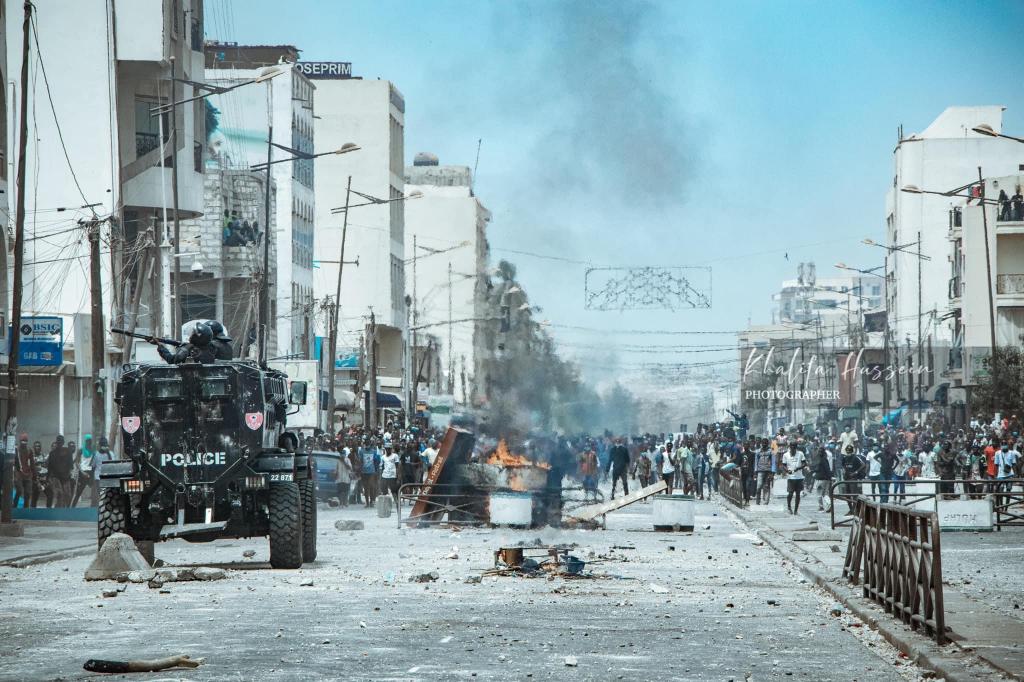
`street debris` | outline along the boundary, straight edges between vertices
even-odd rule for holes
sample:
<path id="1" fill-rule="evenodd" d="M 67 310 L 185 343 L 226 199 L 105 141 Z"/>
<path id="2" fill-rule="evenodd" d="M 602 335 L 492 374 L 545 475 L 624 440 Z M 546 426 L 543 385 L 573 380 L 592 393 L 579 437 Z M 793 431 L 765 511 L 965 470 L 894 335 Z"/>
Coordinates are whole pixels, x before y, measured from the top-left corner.
<path id="1" fill-rule="evenodd" d="M 179 655 L 160 659 L 146 660 L 113 661 L 90 659 L 82 666 L 86 671 L 93 672 L 113 674 L 143 672 L 155 672 L 175 668 L 197 668 L 204 662 L 203 658 L 192 659 L 187 655 Z"/>
<path id="2" fill-rule="evenodd" d="M 107 538 L 85 572 L 85 581 L 113 579 L 118 573 L 135 571 L 150 570 L 150 565 L 139 551 L 131 537 L 121 533 L 114 533 Z"/>
<path id="3" fill-rule="evenodd" d="M 243 558 L 246 559 L 250 559 L 254 557 L 255 555 L 255 550 L 245 550 L 243 553 Z"/>
<path id="4" fill-rule="evenodd" d="M 434 571 L 427 573 L 423 573 L 409 577 L 409 582 L 424 583 L 437 581 L 440 577 L 438 572 Z"/>
<path id="5" fill-rule="evenodd" d="M 343 531 L 349 531 L 364 530 L 365 526 L 363 520 L 344 519 L 335 521 L 334 525 L 336 530 Z"/>
<path id="6" fill-rule="evenodd" d="M 565 666 L 570 667 L 578 667 L 578 659 L 574 656 L 570 655 L 565 657 L 564 662 Z"/>

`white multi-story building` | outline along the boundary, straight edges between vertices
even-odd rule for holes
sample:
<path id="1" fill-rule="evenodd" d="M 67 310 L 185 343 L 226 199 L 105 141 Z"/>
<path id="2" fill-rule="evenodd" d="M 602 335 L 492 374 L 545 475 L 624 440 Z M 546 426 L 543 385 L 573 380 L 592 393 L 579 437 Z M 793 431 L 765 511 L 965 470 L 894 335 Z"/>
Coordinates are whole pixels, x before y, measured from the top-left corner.
<path id="1" fill-rule="evenodd" d="M 390 81 L 352 78 L 349 64 L 334 62 L 300 62 L 299 67 L 316 85 L 315 152 L 336 151 L 349 142 L 358 145 L 360 151 L 318 158 L 315 180 L 317 238 L 315 248 L 314 292 L 317 300 L 334 301 L 341 250 L 343 214 L 331 211 L 345 205 L 346 189 L 351 178 L 350 212 L 345 242 L 345 261 L 340 302 L 336 391 L 358 389 L 359 395 L 370 388 L 358 385 L 361 368 L 345 360 L 359 354 L 371 311 L 375 318 L 379 407 L 396 408 L 404 402 L 406 363 L 405 333 L 410 309 L 405 300 L 405 201 L 400 200 L 404 195 L 404 97 Z"/>
<path id="2" fill-rule="evenodd" d="M 267 81 L 267 85 L 254 84 L 210 97 L 207 118 L 208 165 L 211 170 L 236 171 L 267 162 L 267 124 L 273 123 L 273 144 L 271 174 L 276 191 L 276 230 L 272 241 L 278 246 L 270 274 L 273 294 L 271 304 L 272 336 L 276 343 L 270 345 L 272 354 L 306 358 L 312 358 L 314 343 L 313 265 L 315 204 L 314 195 L 315 161 L 310 159 L 287 160 L 294 156 L 289 149 L 312 154 L 314 147 L 313 83 L 298 68 L 286 68 L 282 74 Z M 294 64 L 298 58 L 298 50 L 291 45 L 247 46 L 225 43 L 208 43 L 205 50 L 206 62 L 205 81 L 211 85 L 230 87 L 257 77 L 263 70 L 278 65 Z M 230 209 L 227 215 L 218 214 L 226 225 L 252 223 L 253 215 L 232 215 Z M 235 172 L 220 176 L 234 180 L 239 177 Z M 229 196 L 234 188 L 224 186 L 224 195 Z M 230 329 L 237 337 L 245 330 Z M 219 207 L 229 202 L 215 201 Z"/>
<path id="3" fill-rule="evenodd" d="M 435 155 L 423 153 L 417 155 L 412 166 L 405 169 L 406 192 L 422 192 L 422 196 L 406 206 L 406 267 L 407 287 L 414 296 L 413 324 L 438 340 L 448 391 L 461 403 L 466 404 L 472 396 L 463 394 L 463 386 L 472 386 L 482 341 L 479 331 L 482 320 L 489 250 L 486 231 L 492 215 L 473 193 L 471 170 L 465 166 L 440 166 Z M 426 355 L 423 340 L 416 333 L 414 367 L 418 366 Z"/>
<path id="4" fill-rule="evenodd" d="M 178 217 L 197 217 L 203 210 L 203 107 L 192 102 L 178 106 L 175 114 L 153 115 L 152 108 L 190 97 L 194 89 L 185 81 L 203 80 L 203 0 L 37 0 L 32 5 L 38 37 L 31 40 L 28 84 L 20 80 L 23 44 L 21 3 L 4 3 L 5 63 L 4 74 L 6 214 L 15 216 L 19 105 L 22 88 L 28 88 L 25 253 L 22 317 L 53 316 L 63 319 L 64 352 L 53 367 L 21 361 L 19 427 L 47 444 L 59 431 L 73 439 L 90 430 L 92 388 L 88 324 L 73 324 L 90 311 L 89 244 L 82 221 L 100 219 L 103 328 L 128 325 L 129 318 L 139 328 L 171 334 L 168 299 L 173 210 L 172 167 L 177 167 Z M 104 338 L 106 368 L 125 363 L 123 338 Z M 144 253 L 156 259 L 161 251 L 163 268 L 154 268 L 152 285 L 143 279 L 140 265 Z M 142 287 L 138 315 L 129 310 L 136 287 Z M 113 415 L 112 390 L 106 390 L 106 417 Z M 109 386 L 115 371 L 104 372 Z"/>
<path id="5" fill-rule="evenodd" d="M 859 275 L 822 278 L 816 277 L 814 263 L 800 263 L 798 278 L 783 281 L 780 291 L 772 297 L 776 305 L 773 314 L 773 323 L 789 323 L 819 325 L 828 330 L 836 329 L 845 330 L 847 326 L 859 324 L 859 315 L 861 311 L 883 308 L 882 280 L 877 277 Z"/>
<path id="6" fill-rule="evenodd" d="M 979 180 L 979 166 L 985 177 L 997 177 L 1017 172 L 1024 163 L 1024 146 L 1013 141 L 982 135 L 972 129 L 984 123 L 1001 133 L 1003 106 L 960 106 L 948 108 L 921 133 L 904 136 L 894 149 L 894 176 L 886 197 L 887 240 L 890 248 L 920 242 L 920 253 L 925 259 L 917 258 L 917 244 L 890 253 L 888 258 L 889 296 L 889 327 L 894 341 L 902 346 L 908 337 L 915 348 L 919 342 L 925 345 L 930 334 L 934 343 L 948 343 L 950 331 L 939 319 L 949 300 L 948 229 L 950 208 L 960 203 L 960 199 L 908 193 L 900 190 L 911 185 L 924 190 L 946 192 Z"/>
<path id="7" fill-rule="evenodd" d="M 985 217 L 978 202 L 960 200 L 948 233 L 950 250 L 951 284 L 949 291 L 949 332 L 953 340 L 945 375 L 954 382 L 952 387 L 973 385 L 986 369 L 983 361 L 990 355 L 993 332 L 998 346 L 1021 345 L 1024 341 L 1024 200 L 1013 201 L 1014 196 L 1020 197 L 1024 186 L 1024 172 L 1013 175 L 985 178 L 985 198 L 995 203 L 985 203 Z M 985 242 L 986 218 L 987 222 L 988 250 Z"/>

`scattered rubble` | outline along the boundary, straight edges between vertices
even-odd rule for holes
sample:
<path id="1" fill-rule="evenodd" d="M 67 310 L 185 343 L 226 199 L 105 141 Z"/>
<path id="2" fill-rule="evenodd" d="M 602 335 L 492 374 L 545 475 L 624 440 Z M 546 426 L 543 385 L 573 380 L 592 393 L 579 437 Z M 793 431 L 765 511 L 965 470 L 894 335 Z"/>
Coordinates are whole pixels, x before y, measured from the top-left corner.
<path id="1" fill-rule="evenodd" d="M 418 574 L 409 578 L 409 582 L 424 583 L 437 581 L 440 577 L 438 572 L 432 571 L 433 572 Z"/>
<path id="2" fill-rule="evenodd" d="M 364 530 L 365 525 L 362 520 L 346 519 L 336 520 L 334 525 L 337 531 L 349 531 Z"/>

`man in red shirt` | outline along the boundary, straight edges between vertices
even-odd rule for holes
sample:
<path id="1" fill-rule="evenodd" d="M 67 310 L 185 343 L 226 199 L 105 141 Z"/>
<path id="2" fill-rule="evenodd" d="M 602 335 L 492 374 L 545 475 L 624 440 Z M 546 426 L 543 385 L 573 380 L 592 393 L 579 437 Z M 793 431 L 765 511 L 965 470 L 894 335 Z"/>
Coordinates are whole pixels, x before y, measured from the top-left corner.
<path id="1" fill-rule="evenodd" d="M 984 453 L 986 460 L 986 472 L 989 479 L 994 479 L 996 476 L 996 469 L 994 460 L 996 450 L 990 443 L 984 448 Z"/>

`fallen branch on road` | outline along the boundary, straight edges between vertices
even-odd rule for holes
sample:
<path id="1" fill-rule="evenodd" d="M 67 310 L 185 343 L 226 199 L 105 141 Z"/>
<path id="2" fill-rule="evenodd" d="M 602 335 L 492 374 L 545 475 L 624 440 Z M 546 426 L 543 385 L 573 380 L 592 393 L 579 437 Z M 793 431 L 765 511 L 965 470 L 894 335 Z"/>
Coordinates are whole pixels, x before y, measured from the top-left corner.
<path id="1" fill-rule="evenodd" d="M 90 659 L 82 667 L 89 672 L 110 673 L 115 674 L 119 673 L 154 672 L 178 667 L 189 668 L 197 668 L 205 659 L 192 659 L 187 655 L 178 655 L 160 659 L 125 661 L 110 661 Z"/>

